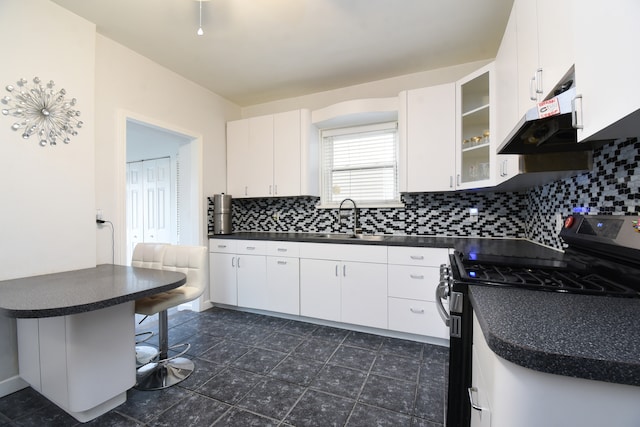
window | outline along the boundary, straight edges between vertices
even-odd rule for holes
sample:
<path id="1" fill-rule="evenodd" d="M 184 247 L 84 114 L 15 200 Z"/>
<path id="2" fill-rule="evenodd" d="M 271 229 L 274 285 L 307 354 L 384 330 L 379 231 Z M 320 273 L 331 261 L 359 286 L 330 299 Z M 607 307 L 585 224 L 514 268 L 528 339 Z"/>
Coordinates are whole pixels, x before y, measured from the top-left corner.
<path id="1" fill-rule="evenodd" d="M 397 122 L 340 129 L 323 130 L 321 134 L 321 205 L 326 206 L 336 206 L 345 198 L 353 198 L 358 204 L 380 206 L 399 203 L 397 164 L 398 150 Z"/>

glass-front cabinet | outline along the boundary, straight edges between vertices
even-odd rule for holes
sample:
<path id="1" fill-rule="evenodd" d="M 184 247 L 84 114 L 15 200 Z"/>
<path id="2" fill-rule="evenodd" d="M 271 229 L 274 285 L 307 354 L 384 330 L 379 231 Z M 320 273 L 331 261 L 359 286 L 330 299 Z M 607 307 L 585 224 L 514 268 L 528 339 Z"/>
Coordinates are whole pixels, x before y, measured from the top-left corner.
<path id="1" fill-rule="evenodd" d="M 456 188 L 464 189 L 484 187 L 493 185 L 494 179 L 495 152 L 491 139 L 495 114 L 492 105 L 494 100 L 493 91 L 493 62 L 468 76 L 458 81 L 456 88 L 458 113 L 457 118 L 457 126 L 456 151 L 457 163 Z"/>

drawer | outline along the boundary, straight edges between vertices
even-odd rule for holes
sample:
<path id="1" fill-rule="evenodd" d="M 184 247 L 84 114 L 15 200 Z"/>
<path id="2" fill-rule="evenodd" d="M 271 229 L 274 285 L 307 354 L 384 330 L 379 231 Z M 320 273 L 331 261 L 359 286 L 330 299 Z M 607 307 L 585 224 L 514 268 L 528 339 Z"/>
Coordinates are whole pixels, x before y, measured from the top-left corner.
<path id="1" fill-rule="evenodd" d="M 308 243 L 300 243 L 300 258 L 334 260 L 341 261 L 367 262 L 372 263 L 387 263 L 387 247 L 380 245 L 362 245 L 354 244 Z"/>
<path id="2" fill-rule="evenodd" d="M 411 265 L 427 266 L 438 267 L 442 264 L 448 264 L 449 262 L 448 255 L 450 250 L 446 248 L 405 247 L 400 247 L 390 246 L 388 249 L 388 261 L 390 264 Z"/>
<path id="3" fill-rule="evenodd" d="M 419 301 L 407 299 L 388 297 L 388 321 L 389 329 L 392 330 L 445 339 L 449 340 L 449 329 L 444 323 L 438 314 L 436 306 L 434 302 Z"/>
<path id="4" fill-rule="evenodd" d="M 215 238 L 217 239 L 209 239 L 209 252 L 228 253 L 236 253 L 238 240 L 232 239 L 221 239 Z"/>
<path id="5" fill-rule="evenodd" d="M 439 267 L 429 267 L 398 265 L 388 265 L 388 296 L 393 297 L 429 301 L 435 301 L 435 291 L 439 281 L 440 274 Z"/>
<path id="6" fill-rule="evenodd" d="M 260 255 L 266 255 L 267 249 L 267 241 L 261 240 L 239 240 L 237 246 L 237 254 Z"/>
<path id="7" fill-rule="evenodd" d="M 271 256 L 284 257 L 299 257 L 299 242 L 288 242 L 272 241 L 268 241 L 267 244 L 267 255 Z"/>

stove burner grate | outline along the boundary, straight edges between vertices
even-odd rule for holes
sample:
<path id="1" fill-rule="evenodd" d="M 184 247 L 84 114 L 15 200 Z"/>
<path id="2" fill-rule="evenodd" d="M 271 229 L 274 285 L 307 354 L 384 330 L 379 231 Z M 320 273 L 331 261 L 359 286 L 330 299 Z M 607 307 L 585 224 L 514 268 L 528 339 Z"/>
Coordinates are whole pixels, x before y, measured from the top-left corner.
<path id="1" fill-rule="evenodd" d="M 597 274 L 570 270 L 518 267 L 499 265 L 471 264 L 464 267 L 468 279 L 473 281 L 488 282 L 493 285 L 522 287 L 533 289 L 582 294 L 611 296 L 634 297 L 640 297 L 640 293 L 623 285 L 610 280 Z"/>

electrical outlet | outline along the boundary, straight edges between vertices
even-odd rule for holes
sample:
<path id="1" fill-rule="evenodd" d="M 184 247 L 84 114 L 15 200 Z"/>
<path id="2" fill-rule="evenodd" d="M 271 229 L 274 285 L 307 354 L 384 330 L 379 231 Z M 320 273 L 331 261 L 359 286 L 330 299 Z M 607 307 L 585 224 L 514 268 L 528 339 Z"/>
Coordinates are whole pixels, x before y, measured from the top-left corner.
<path id="1" fill-rule="evenodd" d="M 477 223 L 479 214 L 478 208 L 469 208 L 469 218 L 470 222 L 475 223 Z"/>
<path id="2" fill-rule="evenodd" d="M 558 213 L 555 214 L 555 222 L 556 234 L 559 234 L 563 227 L 564 223 L 563 219 L 562 214 L 558 212 Z"/>
<path id="3" fill-rule="evenodd" d="M 102 220 L 103 218 L 103 210 L 101 209 L 97 209 L 96 212 L 96 220 Z"/>
<path id="4" fill-rule="evenodd" d="M 280 218 L 280 212 L 277 212 L 277 211 L 272 214 L 272 218 L 275 222 L 279 222 Z"/>

